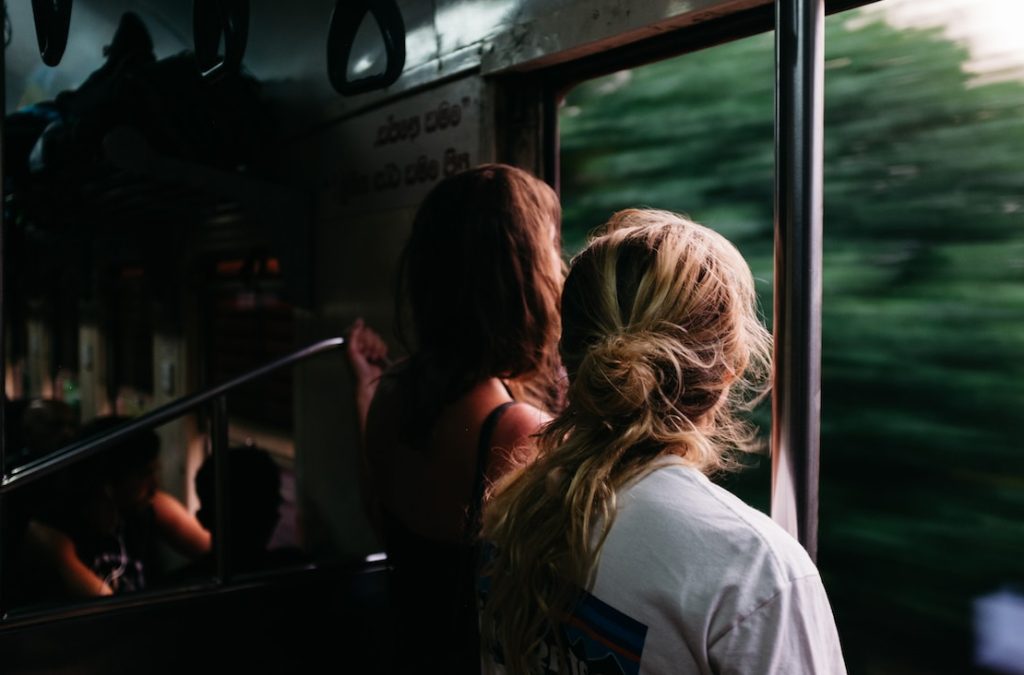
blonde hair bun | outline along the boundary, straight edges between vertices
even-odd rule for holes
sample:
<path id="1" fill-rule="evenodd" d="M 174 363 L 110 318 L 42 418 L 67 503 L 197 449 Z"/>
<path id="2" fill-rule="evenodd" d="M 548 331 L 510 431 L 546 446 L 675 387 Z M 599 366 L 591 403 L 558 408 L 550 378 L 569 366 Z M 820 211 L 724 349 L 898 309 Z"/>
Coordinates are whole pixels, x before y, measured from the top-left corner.
<path id="1" fill-rule="evenodd" d="M 691 420 L 706 414 L 720 398 L 723 388 L 720 383 L 707 381 L 704 369 L 694 369 L 690 364 L 703 362 L 701 355 L 686 345 L 685 329 L 669 325 L 660 329 L 618 333 L 602 339 L 589 348 L 580 363 L 569 394 L 580 413 L 608 420 L 632 420 L 650 415 L 663 415 L 679 411 Z"/>
<path id="2" fill-rule="evenodd" d="M 658 377 L 655 369 L 648 359 L 650 346 L 639 335 L 618 333 L 607 337 L 589 348 L 581 361 L 571 386 L 569 395 L 576 405 L 578 412 L 598 418 L 605 417 L 617 418 L 632 417 L 646 405 L 649 393 L 655 388 Z"/>

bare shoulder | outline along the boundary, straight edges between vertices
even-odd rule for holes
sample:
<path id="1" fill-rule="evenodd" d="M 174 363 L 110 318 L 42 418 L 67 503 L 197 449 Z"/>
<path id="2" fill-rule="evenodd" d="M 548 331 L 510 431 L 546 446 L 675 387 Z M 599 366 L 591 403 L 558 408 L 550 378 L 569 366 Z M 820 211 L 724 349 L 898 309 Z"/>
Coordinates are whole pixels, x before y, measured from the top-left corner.
<path id="1" fill-rule="evenodd" d="M 519 403 L 509 407 L 499 421 L 492 438 L 493 446 L 501 451 L 512 464 L 527 462 L 534 457 L 534 437 L 552 419 L 549 414 L 528 404 Z"/>
<path id="2" fill-rule="evenodd" d="M 533 438 L 552 418 L 549 414 L 527 403 L 517 403 L 508 408 L 500 419 L 492 437 L 492 451 L 487 471 L 488 481 L 494 482 L 507 473 L 531 462 L 536 454 Z"/>
<path id="3" fill-rule="evenodd" d="M 495 444 L 507 447 L 517 445 L 519 440 L 524 440 L 535 434 L 552 419 L 548 413 L 528 403 L 516 403 L 508 408 L 499 421 L 495 435 Z"/>

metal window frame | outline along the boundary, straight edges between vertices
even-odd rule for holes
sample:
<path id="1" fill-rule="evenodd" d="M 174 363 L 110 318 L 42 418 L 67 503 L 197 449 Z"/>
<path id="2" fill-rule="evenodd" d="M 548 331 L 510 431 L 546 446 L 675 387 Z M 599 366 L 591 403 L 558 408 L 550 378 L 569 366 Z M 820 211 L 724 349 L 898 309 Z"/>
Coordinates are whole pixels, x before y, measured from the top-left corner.
<path id="1" fill-rule="evenodd" d="M 6 45 L 0 52 L 0 70 L 4 75 L 0 79 L 4 86 L 0 87 L 0 159 L 0 394 L 0 469 L 0 476 L 5 475 L 7 471 L 6 440 L 7 436 L 6 419 L 6 373 L 7 290 L 6 277 L 7 264 L 5 209 L 6 197 L 3 193 L 6 178 L 3 174 L 3 158 L 6 151 L 5 121 L 6 115 Z M 5 500 L 0 494 L 0 551 L 4 550 L 2 536 L 7 529 L 6 524 L 7 517 Z M 0 588 L 0 619 L 5 612 L 2 595 L 2 588 Z M 3 567 L 3 555 L 0 555 L 0 581 L 5 571 Z"/>
<path id="2" fill-rule="evenodd" d="M 775 276 L 773 310 L 774 349 L 771 448 L 772 462 L 771 517 L 798 540 L 813 559 L 817 559 L 820 410 L 823 150 L 824 15 L 853 9 L 875 0 L 777 0 L 767 4 L 547 69 L 538 75 L 547 94 L 542 132 L 545 144 L 544 178 L 557 189 L 559 172 L 557 104 L 568 90 L 586 80 L 776 29 L 775 58 L 775 143 L 774 222 Z"/>

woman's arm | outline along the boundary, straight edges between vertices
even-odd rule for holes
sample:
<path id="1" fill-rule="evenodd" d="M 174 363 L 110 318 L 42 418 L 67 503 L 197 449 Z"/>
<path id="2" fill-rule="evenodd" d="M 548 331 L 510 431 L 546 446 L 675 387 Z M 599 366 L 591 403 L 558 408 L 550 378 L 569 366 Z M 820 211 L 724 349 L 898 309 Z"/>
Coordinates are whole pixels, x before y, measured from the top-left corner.
<path id="1" fill-rule="evenodd" d="M 158 489 L 153 498 L 153 505 L 156 527 L 165 540 L 178 552 L 192 559 L 209 552 L 211 548 L 211 535 L 185 507 L 182 503 L 169 494 Z"/>
<path id="2" fill-rule="evenodd" d="M 373 485 L 372 469 L 368 453 L 370 429 L 373 425 L 371 418 L 371 405 L 377 392 L 387 361 L 387 347 L 382 338 L 372 329 L 365 325 L 362 319 L 357 319 L 349 332 L 347 353 L 354 379 L 354 395 L 356 412 L 359 429 L 359 483 L 364 510 L 373 529 L 380 535 L 381 531 L 379 507 Z"/>
<path id="3" fill-rule="evenodd" d="M 56 571 L 66 591 L 73 597 L 82 598 L 114 595 L 112 588 L 79 559 L 73 541 L 65 533 L 33 519 L 28 525 L 26 532 L 27 553 L 31 558 Z"/>

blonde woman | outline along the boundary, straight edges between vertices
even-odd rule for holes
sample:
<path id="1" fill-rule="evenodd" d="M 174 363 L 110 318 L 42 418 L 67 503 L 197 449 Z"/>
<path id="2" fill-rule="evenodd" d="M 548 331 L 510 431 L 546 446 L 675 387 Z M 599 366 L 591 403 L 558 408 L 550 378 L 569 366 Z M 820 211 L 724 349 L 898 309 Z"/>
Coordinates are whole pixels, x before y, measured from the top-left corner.
<path id="1" fill-rule="evenodd" d="M 563 293 L 561 354 L 569 375 L 568 407 L 539 434 L 537 460 L 500 483 L 486 508 L 483 535 L 493 545 L 482 581 L 484 661 L 496 671 L 517 675 L 540 673 L 845 673 L 832 613 L 816 568 L 799 544 L 765 516 L 709 481 L 706 474 L 732 467 L 731 452 L 751 449 L 753 431 L 733 414 L 765 391 L 770 359 L 770 336 L 759 319 L 751 273 L 738 251 L 719 234 L 674 214 L 660 211 L 630 210 L 617 213 L 573 262 Z"/>

